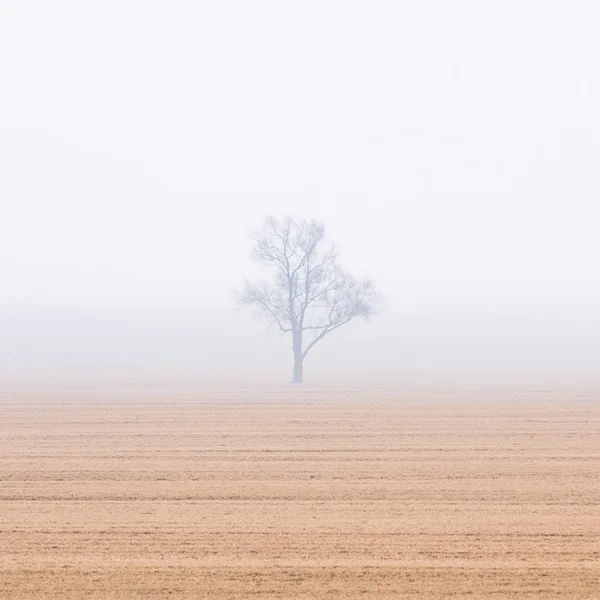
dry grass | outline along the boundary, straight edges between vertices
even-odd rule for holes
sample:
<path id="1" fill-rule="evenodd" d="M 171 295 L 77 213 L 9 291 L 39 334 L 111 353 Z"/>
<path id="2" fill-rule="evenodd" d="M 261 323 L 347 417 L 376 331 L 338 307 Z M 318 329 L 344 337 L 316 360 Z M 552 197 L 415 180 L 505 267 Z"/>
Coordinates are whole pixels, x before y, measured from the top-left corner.
<path id="1" fill-rule="evenodd" d="M 549 395 L 437 399 L 426 395 L 265 393 L 259 394 L 178 396 L 173 399 L 126 397 L 42 399 L 33 393 L 3 399 L 0 408 L 0 598 L 8 600 L 107 598 L 457 598 L 600 598 L 600 403 L 593 397 L 553 397 Z"/>

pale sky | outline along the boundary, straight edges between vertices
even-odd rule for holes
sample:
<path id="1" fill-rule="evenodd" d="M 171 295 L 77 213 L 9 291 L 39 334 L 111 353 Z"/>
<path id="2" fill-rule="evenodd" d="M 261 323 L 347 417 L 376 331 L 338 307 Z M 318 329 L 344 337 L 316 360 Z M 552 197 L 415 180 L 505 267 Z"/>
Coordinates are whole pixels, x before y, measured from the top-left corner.
<path id="1" fill-rule="evenodd" d="M 0 0 L 0 254 L 3 258 L 0 310 L 155 311 L 209 314 L 213 328 L 231 331 L 231 290 L 252 270 L 247 233 L 269 214 L 313 217 L 326 221 L 348 271 L 372 277 L 386 297 L 386 309 L 373 331 L 381 339 L 392 320 L 416 315 L 570 320 L 600 322 L 600 35 L 600 5 L 594 1 L 325 1 L 296 3 L 276 1 L 160 2 L 125 0 L 103 2 Z M 261 333 L 265 328 L 246 317 L 244 331 Z"/>

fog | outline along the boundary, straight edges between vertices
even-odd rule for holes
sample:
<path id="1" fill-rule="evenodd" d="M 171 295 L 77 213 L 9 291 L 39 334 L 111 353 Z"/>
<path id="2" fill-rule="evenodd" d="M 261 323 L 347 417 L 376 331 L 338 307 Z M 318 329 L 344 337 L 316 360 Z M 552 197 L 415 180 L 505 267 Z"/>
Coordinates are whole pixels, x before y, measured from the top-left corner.
<path id="1" fill-rule="evenodd" d="M 315 218 L 325 222 L 346 270 L 373 278 L 385 299 L 381 314 L 368 323 L 352 322 L 323 341 L 306 360 L 306 379 L 359 377 L 370 381 L 461 377 L 467 380 L 525 378 L 541 382 L 595 380 L 600 347 L 599 159 L 600 155 L 600 7 L 594 2 L 315 2 L 146 2 L 130 0 L 89 2 L 0 2 L 0 244 L 2 291 L 0 298 L 0 375 L 92 372 L 98 377 L 184 376 L 226 381 L 251 378 L 287 382 L 291 368 L 290 341 L 248 312 L 235 310 L 232 291 L 261 270 L 251 262 L 249 233 L 269 214 Z"/>

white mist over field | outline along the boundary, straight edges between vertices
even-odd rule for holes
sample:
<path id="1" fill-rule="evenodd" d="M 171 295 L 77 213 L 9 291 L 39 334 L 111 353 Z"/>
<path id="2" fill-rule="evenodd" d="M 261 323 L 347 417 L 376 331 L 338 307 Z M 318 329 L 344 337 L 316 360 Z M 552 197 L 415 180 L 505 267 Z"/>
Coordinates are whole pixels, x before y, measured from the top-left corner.
<path id="1" fill-rule="evenodd" d="M 145 2 L 133 0 L 88 3 L 62 1 L 3 2 L 0 6 L 0 243 L 2 290 L 0 297 L 0 375 L 8 377 L 53 372 L 91 372 L 100 377 L 192 374 L 200 379 L 227 380 L 255 377 L 286 382 L 291 372 L 291 341 L 245 311 L 236 311 L 231 291 L 262 272 L 249 258 L 251 232 L 268 214 L 315 218 L 327 223 L 329 238 L 338 244 L 341 262 L 352 274 L 372 277 L 385 299 L 381 313 L 369 322 L 354 322 L 330 335 L 307 359 L 306 378 L 408 379 L 417 377 L 558 380 L 594 379 L 600 354 L 600 264 L 598 160 L 600 156 L 600 8 L 595 2 L 377 2 Z"/>

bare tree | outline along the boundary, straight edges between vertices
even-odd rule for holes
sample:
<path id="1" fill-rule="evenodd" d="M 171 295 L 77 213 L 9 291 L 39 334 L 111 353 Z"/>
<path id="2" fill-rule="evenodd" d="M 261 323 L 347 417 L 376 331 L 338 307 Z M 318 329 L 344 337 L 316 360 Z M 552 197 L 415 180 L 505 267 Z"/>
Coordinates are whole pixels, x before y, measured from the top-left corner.
<path id="1" fill-rule="evenodd" d="M 293 383 L 303 382 L 303 368 L 304 360 L 313 347 L 331 332 L 341 327 L 357 317 L 367 319 L 375 313 L 380 298 L 370 279 L 357 280 L 344 271 L 338 264 L 335 246 L 326 244 L 324 225 L 313 220 L 298 221 L 288 218 L 279 221 L 273 218 L 267 218 L 262 230 L 254 236 L 253 258 L 274 271 L 273 280 L 256 283 L 246 281 L 244 291 L 239 298 L 241 305 L 254 308 L 258 314 L 277 326 L 282 334 L 291 333 L 294 362 L 293 373 Z"/>

